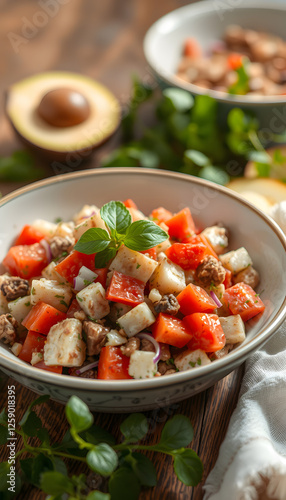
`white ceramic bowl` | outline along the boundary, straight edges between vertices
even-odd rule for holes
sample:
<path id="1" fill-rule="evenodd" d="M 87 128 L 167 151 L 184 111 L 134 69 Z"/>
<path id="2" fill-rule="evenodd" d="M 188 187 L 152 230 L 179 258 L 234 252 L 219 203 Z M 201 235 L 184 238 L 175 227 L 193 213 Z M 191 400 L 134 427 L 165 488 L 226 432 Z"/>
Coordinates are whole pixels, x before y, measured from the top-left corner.
<path id="1" fill-rule="evenodd" d="M 241 0 L 237 1 L 217 0 L 206 0 L 182 7 L 165 15 L 153 24 L 148 31 L 144 40 L 144 50 L 145 56 L 156 77 L 163 88 L 168 86 L 186 89 L 194 95 L 208 94 L 219 102 L 222 115 L 224 115 L 234 106 L 242 107 L 254 112 L 259 119 L 263 127 L 273 128 L 272 132 L 279 133 L 278 128 L 285 127 L 285 118 L 283 122 L 283 105 L 285 106 L 286 96 L 265 96 L 257 97 L 229 95 L 223 92 L 205 89 L 174 77 L 181 57 L 183 45 L 187 37 L 193 37 L 197 39 L 203 49 L 207 50 L 211 43 L 223 37 L 226 27 L 235 24 L 245 28 L 268 32 L 279 36 L 285 39 L 286 12 L 286 0 Z"/>
<path id="2" fill-rule="evenodd" d="M 232 249 L 245 245 L 262 277 L 258 292 L 263 291 L 262 298 L 267 307 L 260 319 L 249 321 L 247 337 L 244 343 L 225 357 L 206 366 L 172 375 L 146 380 L 103 381 L 79 378 L 56 374 L 35 368 L 17 359 L 8 349 L 1 345 L 0 350 L 0 366 L 2 371 L 37 393 L 49 393 L 53 399 L 65 403 L 72 394 L 79 396 L 94 410 L 108 412 L 140 411 L 168 405 L 189 397 L 209 387 L 238 366 L 255 350 L 261 346 L 276 330 L 286 316 L 285 292 L 286 288 L 286 274 L 280 271 L 286 268 L 286 244 L 285 237 L 277 225 L 257 209 L 228 189 L 191 176 L 163 171 L 138 168 L 112 168 L 90 170 L 55 177 L 32 184 L 3 198 L 0 203 L 1 237 L 0 262 L 5 255 L 15 236 L 24 224 L 31 222 L 37 217 L 52 221 L 59 216 L 67 220 L 86 203 L 100 205 L 112 200 L 122 200 L 130 197 L 135 200 L 141 210 L 146 213 L 159 206 L 163 206 L 175 212 L 188 205 L 197 223 L 200 228 L 222 220 L 230 230 Z"/>

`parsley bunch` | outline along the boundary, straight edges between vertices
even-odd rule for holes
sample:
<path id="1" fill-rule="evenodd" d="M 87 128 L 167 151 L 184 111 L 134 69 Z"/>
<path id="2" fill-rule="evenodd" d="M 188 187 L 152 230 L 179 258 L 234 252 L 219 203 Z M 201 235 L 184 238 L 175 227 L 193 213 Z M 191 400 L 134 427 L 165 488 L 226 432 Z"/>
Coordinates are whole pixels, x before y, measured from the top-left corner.
<path id="1" fill-rule="evenodd" d="M 109 231 L 101 228 L 92 228 L 85 231 L 75 246 L 75 250 L 88 255 L 96 253 L 95 260 L 95 267 L 99 268 L 104 267 L 111 259 L 115 257 L 117 251 L 123 244 L 131 250 L 140 251 L 147 250 L 163 242 L 168 238 L 168 234 L 152 221 L 148 220 L 139 220 L 132 223 L 130 213 L 123 203 L 118 201 L 111 201 L 103 206 L 100 210 L 100 215 Z"/>
<path id="2" fill-rule="evenodd" d="M 0 497 L 4 500 L 11 500 L 19 493 L 23 482 L 39 488 L 49 496 L 49 500 L 137 500 L 142 487 L 154 487 L 157 481 L 156 471 L 152 462 L 139 451 L 150 451 L 162 453 L 172 456 L 175 474 L 185 485 L 194 486 L 201 481 L 203 470 L 202 462 L 192 449 L 186 448 L 193 439 L 193 428 L 188 418 L 182 415 L 176 415 L 165 424 L 158 443 L 149 446 L 138 443 L 148 434 L 148 422 L 145 416 L 140 413 L 129 415 L 120 426 L 123 439 L 118 445 L 112 435 L 93 423 L 93 416 L 85 403 L 76 396 L 72 396 L 66 405 L 65 412 L 70 428 L 60 443 L 50 443 L 50 436 L 42 421 L 32 409 L 48 400 L 49 396 L 40 396 L 28 408 L 15 431 L 23 439 L 23 448 L 16 453 L 16 462 L 20 464 L 20 472 L 16 476 L 16 494 L 9 492 L 7 484 L 10 465 L 7 461 L 0 464 Z M 69 476 L 64 458 L 86 464 L 87 469 L 103 477 L 108 478 L 108 494 L 95 490 L 91 491 L 87 488 L 85 474 Z M 0 414 L 0 445 L 6 445 L 9 434 L 7 413 L 4 409 Z M 40 444 L 33 445 L 31 438 L 38 438 Z"/>

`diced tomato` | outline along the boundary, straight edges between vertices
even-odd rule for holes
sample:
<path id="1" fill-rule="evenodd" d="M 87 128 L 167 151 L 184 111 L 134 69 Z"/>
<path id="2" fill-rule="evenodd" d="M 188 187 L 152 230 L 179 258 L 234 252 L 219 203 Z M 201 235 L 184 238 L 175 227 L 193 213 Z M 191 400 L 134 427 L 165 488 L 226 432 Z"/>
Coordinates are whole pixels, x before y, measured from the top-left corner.
<path id="1" fill-rule="evenodd" d="M 63 260 L 58 264 L 54 268 L 56 272 L 62 276 L 73 285 L 73 280 L 78 274 L 81 267 L 84 266 L 93 271 L 96 272 L 95 267 L 94 260 L 95 254 L 87 255 L 74 250 Z"/>
<path id="2" fill-rule="evenodd" d="M 94 281 L 95 283 L 98 282 L 104 287 L 102 288 L 106 288 L 106 282 L 108 269 L 106 268 L 95 268 L 94 271 L 98 276 L 97 277 Z"/>
<path id="3" fill-rule="evenodd" d="M 159 313 L 154 324 L 153 325 L 152 330 L 153 336 L 157 342 L 161 342 L 167 344 L 180 348 L 185 346 L 192 339 L 192 334 L 188 328 L 181 319 L 175 317 L 164 313 Z"/>
<path id="4" fill-rule="evenodd" d="M 170 260 L 181 267 L 185 270 L 192 269 L 196 269 L 203 258 L 207 255 L 207 251 L 206 246 L 202 243 L 175 243 L 165 250 L 165 253 Z"/>
<path id="5" fill-rule="evenodd" d="M 62 366 L 54 365 L 49 366 L 45 364 L 46 363 L 42 360 L 35 365 L 33 365 L 37 368 L 55 373 L 62 374 L 63 367 Z"/>
<path id="6" fill-rule="evenodd" d="M 155 209 L 152 211 L 150 216 L 153 221 L 158 224 L 159 224 L 166 221 L 171 219 L 173 215 L 171 212 L 162 207 L 157 207 L 159 208 Z"/>
<path id="7" fill-rule="evenodd" d="M 79 303 L 76 298 L 74 298 L 71 303 L 68 310 L 67 311 L 66 316 L 67 314 L 67 318 L 72 318 L 74 317 L 74 313 L 80 311 L 81 309 Z"/>
<path id="8" fill-rule="evenodd" d="M 27 329 L 47 335 L 51 327 L 57 323 L 66 319 L 67 315 L 50 305 L 40 301 L 34 305 L 22 322 L 22 325 L 26 327 Z"/>
<path id="9" fill-rule="evenodd" d="M 153 260 L 157 260 L 157 254 L 156 247 L 152 247 L 154 248 L 151 248 L 147 250 L 141 251 L 140 253 L 144 254 L 149 257 L 153 259 Z"/>
<path id="10" fill-rule="evenodd" d="M 265 306 L 259 296 L 252 288 L 252 287 L 242 282 L 240 282 L 226 290 L 223 296 L 223 300 L 233 315 L 239 314 L 243 321 L 247 321 L 255 316 L 260 313 L 264 311 Z"/>
<path id="11" fill-rule="evenodd" d="M 22 360 L 30 363 L 31 361 L 33 352 L 43 352 L 44 347 L 46 340 L 46 336 L 42 335 L 37 332 L 30 330 L 28 332 L 21 351 L 18 357 Z"/>
<path id="12" fill-rule="evenodd" d="M 191 241 L 194 242 L 199 242 L 203 243 L 206 247 L 207 248 L 206 253 L 206 255 L 211 255 L 217 259 L 219 261 L 218 256 L 208 241 L 206 237 L 202 234 L 197 234 L 199 235 L 194 236 Z"/>
<path id="13" fill-rule="evenodd" d="M 138 210 L 138 208 L 136 204 L 133 200 L 129 198 L 130 199 L 126 199 L 123 203 L 124 204 L 126 208 L 133 208 L 137 210 Z"/>
<path id="14" fill-rule="evenodd" d="M 231 287 L 232 285 L 232 272 L 230 270 L 226 269 L 225 268 L 226 273 L 224 282 L 223 283 L 224 287 L 225 285 L 225 289 L 227 289 Z"/>
<path id="15" fill-rule="evenodd" d="M 202 312 L 211 313 L 218 307 L 214 301 L 203 288 L 202 288 L 191 283 L 181 291 L 177 297 L 180 306 L 180 310 L 184 315 L 188 315 L 197 312 Z"/>
<path id="16" fill-rule="evenodd" d="M 187 207 L 182 210 L 169 219 L 164 222 L 169 227 L 169 235 L 171 238 L 181 242 L 190 237 L 195 233 L 195 225 L 189 208 Z"/>
<path id="17" fill-rule="evenodd" d="M 184 56 L 194 59 L 200 58 L 202 54 L 202 50 L 201 47 L 198 42 L 195 38 L 190 37 L 185 40 L 185 41 L 183 53 Z"/>
<path id="18" fill-rule="evenodd" d="M 98 367 L 98 379 L 111 380 L 116 380 L 129 379 L 133 378 L 129 375 L 128 371 L 130 360 L 130 358 L 122 354 L 120 347 L 106 346 L 101 349 L 99 362 Z"/>
<path id="19" fill-rule="evenodd" d="M 31 225 L 25 225 L 22 229 L 15 242 L 14 245 L 32 245 L 32 244 L 40 242 L 45 236 L 45 235 Z"/>
<path id="20" fill-rule="evenodd" d="M 235 70 L 239 68 L 243 65 L 243 55 L 238 53 L 230 53 L 227 60 L 229 68 L 233 70 Z"/>
<path id="21" fill-rule="evenodd" d="M 193 337 L 188 345 L 188 349 L 197 349 L 199 348 L 206 352 L 214 352 L 221 349 L 225 346 L 226 341 L 224 333 L 217 315 L 213 314 L 199 313 L 194 313 L 184 317 L 183 321 L 186 326 L 192 333 Z"/>
<path id="22" fill-rule="evenodd" d="M 36 243 L 32 245 L 24 245 L 12 246 L 3 260 L 3 264 L 8 270 L 12 275 L 16 275 L 24 279 L 29 279 L 40 275 L 42 270 L 48 265 L 48 260 L 47 256 L 46 251 L 40 243 Z"/>
<path id="23" fill-rule="evenodd" d="M 134 306 L 144 302 L 144 292 L 145 284 L 144 282 L 130 276 L 124 274 L 114 270 L 111 281 L 106 294 L 106 299 L 112 301 Z"/>

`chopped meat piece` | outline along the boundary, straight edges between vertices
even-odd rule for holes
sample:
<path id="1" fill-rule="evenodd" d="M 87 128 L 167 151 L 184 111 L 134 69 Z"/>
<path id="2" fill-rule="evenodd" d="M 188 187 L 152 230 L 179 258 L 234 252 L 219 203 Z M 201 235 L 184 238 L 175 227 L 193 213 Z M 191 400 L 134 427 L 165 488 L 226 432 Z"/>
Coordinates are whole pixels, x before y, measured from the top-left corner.
<path id="1" fill-rule="evenodd" d="M 241 271 L 233 277 L 233 280 L 234 284 L 241 282 L 243 282 L 248 285 L 255 289 L 259 283 L 260 279 L 259 273 L 251 266 L 248 266 L 247 268 Z"/>
<path id="2" fill-rule="evenodd" d="M 166 361 L 171 358 L 171 356 L 170 349 L 168 344 L 165 344 L 161 343 L 161 349 L 160 360 L 162 361 Z"/>
<path id="3" fill-rule="evenodd" d="M 173 368 L 165 362 L 161 361 L 159 361 L 158 366 L 158 371 L 162 376 L 166 375 L 170 375 L 171 374 L 176 373 L 177 370 L 174 368 Z"/>
<path id="4" fill-rule="evenodd" d="M 219 359 L 225 356 L 226 355 L 234 348 L 235 344 L 226 344 L 223 348 L 215 352 L 210 355 L 210 359 L 213 360 Z"/>
<path id="5" fill-rule="evenodd" d="M 171 294 L 167 294 L 162 296 L 162 298 L 158 301 L 154 303 L 154 309 L 156 313 L 164 312 L 165 313 L 169 314 L 174 315 L 178 312 L 180 307 L 175 295 Z"/>
<path id="6" fill-rule="evenodd" d="M 49 241 L 51 251 L 53 258 L 61 257 L 64 252 L 68 252 L 72 247 L 74 243 L 74 239 L 68 236 L 64 237 L 59 236 L 55 236 Z"/>
<path id="7" fill-rule="evenodd" d="M 141 342 L 141 350 L 144 351 L 151 352 L 155 352 L 155 348 L 152 342 L 147 339 L 142 339 Z"/>
<path id="8" fill-rule="evenodd" d="M 89 321 L 83 321 L 83 329 L 86 334 L 87 340 L 87 353 L 89 356 L 98 355 L 105 342 L 107 334 L 110 330 L 100 324 Z"/>
<path id="9" fill-rule="evenodd" d="M 7 313 L 8 314 L 2 314 L 0 317 L 0 340 L 2 340 L 5 344 L 9 344 L 13 345 L 16 337 L 16 332 L 17 322 L 13 316 L 11 314 Z"/>
<path id="10" fill-rule="evenodd" d="M 120 347 L 122 354 L 129 357 L 131 356 L 131 354 L 140 348 L 140 339 L 135 337 L 131 337 L 126 344 Z"/>
<path id="11" fill-rule="evenodd" d="M 202 284 L 203 287 L 208 287 L 212 285 L 216 286 L 220 285 L 224 281 L 226 273 L 225 269 L 221 263 L 214 257 L 208 254 L 202 261 L 199 265 L 196 270 L 196 278 L 198 282 Z"/>
<path id="12" fill-rule="evenodd" d="M 7 277 L 3 282 L 1 286 L 1 290 L 3 294 L 7 301 L 11 301 L 24 296 L 28 295 L 29 291 L 29 284 L 28 280 L 22 279 L 18 277 Z"/>

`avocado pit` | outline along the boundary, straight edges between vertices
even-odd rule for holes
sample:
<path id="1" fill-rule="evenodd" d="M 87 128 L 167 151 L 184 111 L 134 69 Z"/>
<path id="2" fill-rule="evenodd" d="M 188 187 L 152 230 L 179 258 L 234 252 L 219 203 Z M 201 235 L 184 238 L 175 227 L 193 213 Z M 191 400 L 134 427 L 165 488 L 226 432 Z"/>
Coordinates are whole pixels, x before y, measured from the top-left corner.
<path id="1" fill-rule="evenodd" d="M 59 88 L 50 91 L 45 94 L 41 100 L 37 110 L 40 117 L 48 124 L 55 127 L 71 127 L 84 122 L 90 116 L 90 107 L 86 98 L 79 92 L 70 88 Z"/>

